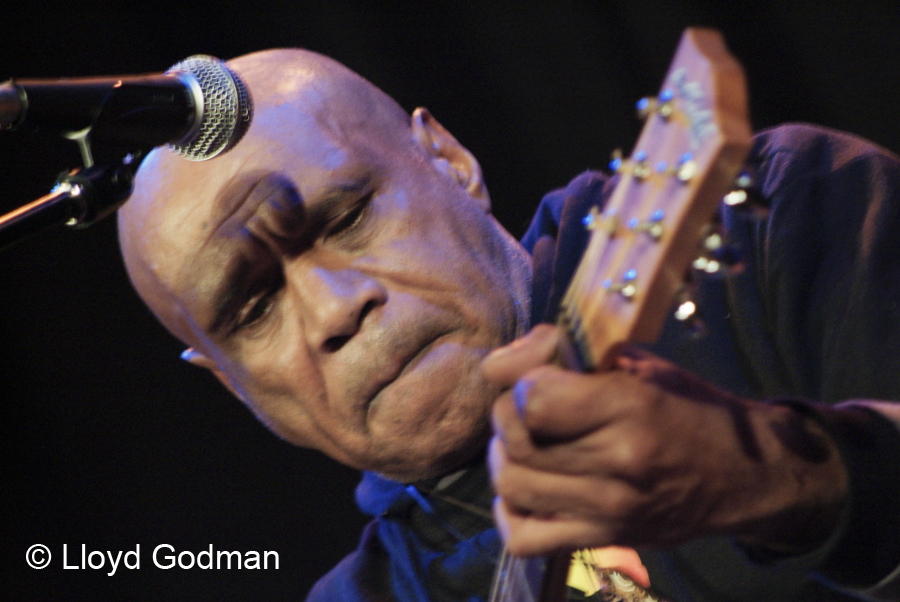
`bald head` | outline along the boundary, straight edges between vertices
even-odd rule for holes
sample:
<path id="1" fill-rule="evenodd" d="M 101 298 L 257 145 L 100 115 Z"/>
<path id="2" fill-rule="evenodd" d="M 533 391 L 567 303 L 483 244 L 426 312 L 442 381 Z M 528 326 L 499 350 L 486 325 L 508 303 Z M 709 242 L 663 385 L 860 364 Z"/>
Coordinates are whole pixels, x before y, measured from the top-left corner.
<path id="1" fill-rule="evenodd" d="M 526 254 L 489 213 L 490 204 L 477 162 L 425 109 L 418 109 L 409 117 L 394 101 L 359 76 L 325 57 L 295 49 L 253 54 L 231 62 L 253 95 L 255 117 L 244 138 L 229 152 L 205 162 L 191 162 L 166 150 L 153 151 L 139 169 L 134 195 L 119 212 L 121 246 L 128 271 L 140 295 L 171 332 L 199 351 L 198 362 L 212 369 L 274 432 L 299 445 L 318 448 L 342 463 L 411 481 L 454 468 L 484 447 L 489 431 L 489 408 L 495 393 L 480 377 L 479 362 L 492 349 L 511 340 L 527 327 L 530 264 Z"/>
<path id="2" fill-rule="evenodd" d="M 251 93 L 255 109 L 255 118 L 238 149 L 211 162 L 196 163 L 187 161 L 166 149 L 157 149 L 146 159 L 138 173 L 134 195 L 118 214 L 121 247 L 128 272 L 137 291 L 168 330 L 187 344 L 204 346 L 189 315 L 185 313 L 180 300 L 172 295 L 175 267 L 166 264 L 173 242 L 189 238 L 184 230 L 194 223 L 191 218 L 204 211 L 200 222 L 208 225 L 220 208 L 183 203 L 185 185 L 195 197 L 213 181 L 235 177 L 260 146 L 277 147 L 291 157 L 290 137 L 312 127 L 323 128 L 339 138 L 357 137 L 392 145 L 409 143 L 409 115 L 390 97 L 362 77 L 328 57 L 302 49 L 276 49 L 254 53 L 229 61 L 229 66 L 241 76 Z"/>

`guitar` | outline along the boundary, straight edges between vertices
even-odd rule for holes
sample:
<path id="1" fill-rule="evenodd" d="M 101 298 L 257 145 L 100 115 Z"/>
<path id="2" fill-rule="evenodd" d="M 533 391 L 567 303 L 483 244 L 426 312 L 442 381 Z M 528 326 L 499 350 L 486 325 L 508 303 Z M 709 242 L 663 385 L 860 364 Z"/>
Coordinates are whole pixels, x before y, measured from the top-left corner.
<path id="1" fill-rule="evenodd" d="M 714 30 L 690 28 L 683 35 L 658 97 L 639 101 L 638 109 L 648 120 L 630 157 L 615 156 L 610 166 L 620 178 L 605 207 L 584 216 L 583 223 L 592 231 L 589 243 L 566 293 L 557 320 L 569 337 L 558 353 L 563 366 L 589 371 L 609 369 L 623 345 L 633 342 L 653 342 L 684 282 L 684 275 L 704 243 L 713 244 L 704 234 L 723 196 L 732 189 L 750 146 L 751 133 L 747 116 L 747 93 L 742 68 L 729 53 L 720 34 Z M 602 600 L 635 602 L 658 599 L 616 571 L 595 566 L 592 550 L 581 550 L 571 554 L 558 554 L 547 558 L 521 559 L 504 552 L 494 579 L 490 602 L 554 602 L 565 599 L 566 580 L 580 576 Z M 675 316 L 687 320 L 693 312 L 690 300 L 683 300 Z"/>

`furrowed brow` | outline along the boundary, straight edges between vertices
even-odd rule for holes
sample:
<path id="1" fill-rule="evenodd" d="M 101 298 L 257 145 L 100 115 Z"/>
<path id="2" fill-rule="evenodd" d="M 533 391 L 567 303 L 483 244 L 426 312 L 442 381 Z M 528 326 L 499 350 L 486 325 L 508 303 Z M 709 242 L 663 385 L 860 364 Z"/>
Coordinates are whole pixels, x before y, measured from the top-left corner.
<path id="1" fill-rule="evenodd" d="M 244 257 L 238 257 L 226 265 L 216 287 L 212 292 L 213 308 L 213 319 L 206 331 L 211 335 L 219 334 L 227 322 L 237 309 L 236 305 L 241 303 L 244 284 L 251 275 L 254 267 L 251 261 Z"/>
<path id="2" fill-rule="evenodd" d="M 328 187 L 320 193 L 321 198 L 321 202 L 327 204 L 332 201 L 340 199 L 348 195 L 359 194 L 369 186 L 369 178 L 360 178 L 352 180 L 343 181 Z"/>
<path id="3" fill-rule="evenodd" d="M 220 334 L 243 300 L 247 281 L 259 267 L 243 253 L 238 253 L 233 257 L 227 259 L 215 278 L 213 287 L 209 295 L 213 308 L 211 321 L 205 330 L 212 336 Z M 305 218 L 314 223 L 323 223 L 347 198 L 359 196 L 370 186 L 370 178 L 359 178 L 337 182 L 318 192 L 316 202 L 304 206 L 308 211 Z M 274 188 L 292 186 L 276 177 L 270 175 L 259 179 L 248 187 L 246 183 L 239 189 L 245 198 L 244 203 L 248 206 L 260 206 L 252 197 L 260 195 L 260 202 L 271 195 Z M 238 221 L 245 222 L 249 215 L 244 215 Z M 222 234 L 218 233 L 211 238 L 217 238 Z M 234 213 L 244 213 L 243 209 Z"/>
<path id="4" fill-rule="evenodd" d="M 293 185 L 280 174 L 268 172 L 253 172 L 231 182 L 219 196 L 219 209 L 224 218 L 204 245 L 208 249 L 222 243 L 224 239 L 233 238 L 235 230 L 242 230 L 250 218 L 257 213 L 261 204 L 279 190 L 293 189 Z M 205 330 L 212 335 L 218 334 L 236 309 L 235 305 L 240 302 L 246 281 L 252 274 L 255 268 L 253 262 L 243 253 L 239 252 L 232 256 L 224 259 L 221 269 L 217 271 L 208 297 L 212 302 L 212 320 Z"/>

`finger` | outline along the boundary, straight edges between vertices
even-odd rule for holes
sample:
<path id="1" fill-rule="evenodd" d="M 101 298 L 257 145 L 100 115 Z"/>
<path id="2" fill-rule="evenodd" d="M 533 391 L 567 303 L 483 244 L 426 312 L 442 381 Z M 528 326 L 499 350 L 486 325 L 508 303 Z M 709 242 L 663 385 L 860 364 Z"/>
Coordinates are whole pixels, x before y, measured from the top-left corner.
<path id="1" fill-rule="evenodd" d="M 585 374 L 570 371 L 554 366 L 541 366 L 526 373 L 513 389 L 514 399 L 527 427 L 535 437 L 542 438 L 564 440 L 582 436 L 619 418 L 625 413 L 635 413 L 643 410 L 643 406 L 655 400 L 656 394 L 651 386 L 622 371 Z"/>
<path id="2" fill-rule="evenodd" d="M 645 494 L 627 482 L 602 473 L 600 469 L 588 475 L 578 475 L 562 474 L 540 470 L 511 461 L 502 443 L 497 437 L 491 441 L 488 452 L 488 465 L 496 493 L 511 507 L 523 513 L 533 513 L 550 516 L 563 513 L 567 515 L 597 518 L 621 522 L 639 514 L 645 503 Z"/>
<path id="3" fill-rule="evenodd" d="M 543 440 L 535 441 L 515 406 L 513 391 L 505 391 L 495 402 L 492 413 L 494 437 L 491 445 L 503 445 L 503 458 L 523 466 L 542 471 L 576 475 L 588 475 L 606 470 L 611 473 L 621 468 L 623 460 L 627 458 L 632 439 L 630 427 L 608 433 L 601 429 L 590 432 L 587 436 L 571 439 L 551 441 Z"/>
<path id="4" fill-rule="evenodd" d="M 575 519 L 555 517 L 551 518 L 520 514 L 507 506 L 501 498 L 496 498 L 493 507 L 495 521 L 507 548 L 514 556 L 527 557 L 572 549 L 585 549 L 590 555 L 592 564 L 600 568 L 615 570 L 627 575 L 639 585 L 645 588 L 650 588 L 650 581 L 647 569 L 634 549 L 618 546 L 608 546 L 598 547 L 597 542 L 607 540 L 606 530 L 597 524 Z"/>
<path id="5" fill-rule="evenodd" d="M 611 408 L 593 407 L 597 400 L 590 399 L 590 412 L 572 412 L 573 418 L 564 415 L 543 418 L 537 413 L 528 415 L 527 420 L 522 417 L 517 407 L 516 388 L 500 394 L 493 407 L 492 423 L 496 439 L 502 442 L 504 458 L 518 465 L 540 471 L 560 474 L 622 479 L 635 486 L 645 481 L 653 472 L 655 465 L 653 461 L 659 451 L 659 443 L 666 438 L 640 421 L 620 419 L 629 410 L 617 412 Z M 558 369 L 541 367 L 538 371 Z"/>
<path id="6" fill-rule="evenodd" d="M 496 523 L 509 552 L 517 556 L 527 557 L 546 554 L 559 551 L 592 546 L 599 542 L 608 542 L 612 539 L 609 530 L 602 525 L 595 522 L 576 518 L 556 516 L 540 516 L 524 513 L 514 508 L 499 497 L 495 499 L 493 509 Z"/>
<path id="7" fill-rule="evenodd" d="M 514 404 L 514 395 L 512 391 L 506 391 L 497 398 L 492 409 L 492 425 L 494 433 L 494 439 L 502 443 L 505 450 L 509 450 L 510 454 L 518 461 L 527 463 L 528 459 L 537 449 L 531 435 Z"/>
<path id="8" fill-rule="evenodd" d="M 650 588 L 650 582 L 648 570 L 643 564 L 637 552 L 631 548 L 616 546 L 606 546 L 585 551 L 590 555 L 592 562 L 595 566 L 618 571 L 628 576 L 639 585 L 645 588 Z"/>
<path id="9" fill-rule="evenodd" d="M 482 364 L 482 373 L 487 380 L 503 387 L 512 386 L 524 373 L 533 368 L 550 361 L 556 353 L 560 334 L 557 328 L 548 324 L 539 324 L 523 337 L 505 346 L 495 350 L 485 358 Z"/>

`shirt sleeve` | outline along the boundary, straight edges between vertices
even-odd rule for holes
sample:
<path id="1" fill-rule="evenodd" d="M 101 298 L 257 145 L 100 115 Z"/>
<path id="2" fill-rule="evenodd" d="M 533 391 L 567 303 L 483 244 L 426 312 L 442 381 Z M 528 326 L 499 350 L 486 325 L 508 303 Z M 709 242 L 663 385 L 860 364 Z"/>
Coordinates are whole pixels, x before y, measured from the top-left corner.
<path id="1" fill-rule="evenodd" d="M 760 193 L 771 204 L 765 217 L 728 210 L 723 219 L 744 256 L 747 269 L 729 280 L 730 305 L 734 308 L 734 334 L 745 357 L 746 366 L 763 397 L 814 399 L 818 402 L 789 402 L 815 415 L 836 439 L 850 476 L 850 500 L 844 521 L 825 547 L 804 560 L 825 579 L 858 591 L 897 600 L 900 559 L 900 418 L 900 260 L 900 160 L 887 151 L 852 135 L 797 124 L 762 133 L 756 140 L 749 165 Z"/>

